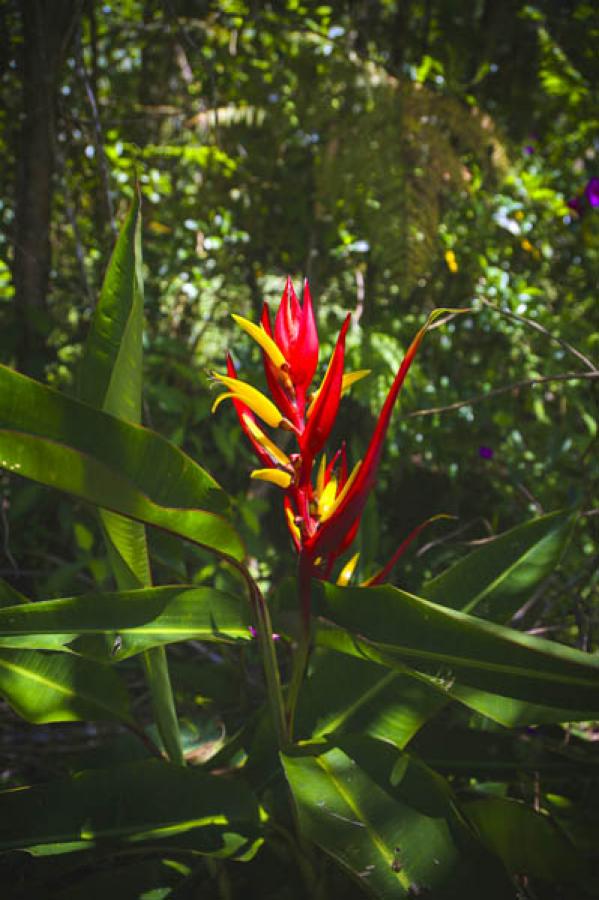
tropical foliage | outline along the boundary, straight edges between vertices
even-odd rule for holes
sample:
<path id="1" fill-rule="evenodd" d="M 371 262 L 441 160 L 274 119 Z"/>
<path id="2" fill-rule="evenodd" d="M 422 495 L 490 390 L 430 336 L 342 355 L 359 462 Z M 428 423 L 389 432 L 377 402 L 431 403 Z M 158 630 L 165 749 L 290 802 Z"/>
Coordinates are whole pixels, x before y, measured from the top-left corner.
<path id="1" fill-rule="evenodd" d="M 467 10 L 438 3 L 141 3 L 105 4 L 5 4 L 1 208 L 0 456 L 1 478 L 0 683 L 5 760 L 0 804 L 0 875 L 14 897 L 289 897 L 582 898 L 596 895 L 598 663 L 595 652 L 597 605 L 597 276 L 599 268 L 595 22 L 591 5 L 478 4 Z"/>

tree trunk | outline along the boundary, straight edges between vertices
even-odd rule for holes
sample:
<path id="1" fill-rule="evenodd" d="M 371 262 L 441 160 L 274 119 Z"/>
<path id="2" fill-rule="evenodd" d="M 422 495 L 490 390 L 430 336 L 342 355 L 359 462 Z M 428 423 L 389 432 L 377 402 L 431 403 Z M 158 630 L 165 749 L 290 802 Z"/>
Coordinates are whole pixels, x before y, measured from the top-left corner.
<path id="1" fill-rule="evenodd" d="M 20 370 L 37 377 L 42 377 L 47 357 L 46 341 L 47 327 L 46 301 L 51 263 L 50 229 L 54 165 L 56 89 L 59 69 L 73 25 L 77 6 L 74 0 L 28 0 L 20 5 L 23 44 L 21 63 L 23 94 L 22 118 L 17 159 L 14 262 L 13 272 L 15 291 L 16 317 L 18 326 L 17 365 Z"/>

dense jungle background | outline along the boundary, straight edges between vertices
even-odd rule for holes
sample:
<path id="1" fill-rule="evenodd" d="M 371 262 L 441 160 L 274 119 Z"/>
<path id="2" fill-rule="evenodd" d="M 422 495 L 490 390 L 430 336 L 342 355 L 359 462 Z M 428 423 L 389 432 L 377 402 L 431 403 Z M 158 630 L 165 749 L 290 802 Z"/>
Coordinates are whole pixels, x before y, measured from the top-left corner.
<path id="1" fill-rule="evenodd" d="M 281 2 L 179 0 L 26 0 L 4 0 L 0 6 L 0 362 L 72 394 L 83 343 L 118 229 L 140 185 L 145 304 L 143 421 L 200 461 L 235 499 L 235 524 L 247 543 L 257 579 L 267 587 L 289 574 L 292 556 L 271 487 L 249 481 L 250 454 L 229 407 L 209 416 L 214 394 L 209 371 L 223 368 L 227 350 L 247 372 L 258 365 L 258 354 L 232 324 L 231 311 L 258 321 L 264 299 L 276 308 L 288 273 L 298 289 L 309 278 L 325 360 L 346 312 L 354 313 L 348 340 L 348 367 L 373 370 L 346 399 L 336 429 L 357 459 L 409 341 L 435 306 L 472 308 L 429 333 L 409 376 L 386 446 L 376 497 L 368 504 L 359 544 L 361 573 L 368 575 L 418 523 L 440 512 L 455 517 L 433 524 L 404 558 L 393 581 L 408 591 L 492 537 L 544 512 L 578 508 L 580 515 L 560 564 L 513 617 L 513 626 L 594 653 L 599 635 L 599 465 L 598 458 L 599 242 L 599 17 L 592 1 L 556 0 L 457 3 L 450 0 L 285 0 Z M 0 578 L 29 598 L 70 596 L 111 585 L 109 565 L 95 517 L 89 508 L 11 473 L 0 474 Z M 585 723 L 570 729 L 551 726 L 538 733 L 552 746 L 574 744 L 581 772 L 543 786 L 544 773 L 520 778 L 514 762 L 505 789 L 537 806 L 544 789 L 568 806 L 573 831 L 589 849 L 599 838 L 596 726 Z M 71 770 L 71 756 L 96 745 L 93 725 L 48 726 L 39 733 L 5 706 L 0 721 L 3 778 L 7 787 Z M 155 583 L 166 584 L 176 575 L 203 584 L 218 575 L 214 559 L 161 533 L 150 534 Z M 210 660 L 200 647 L 174 651 L 178 695 L 193 694 L 190 653 L 205 667 Z M 522 897 L 568 897 L 568 893 L 535 893 L 522 884 Z"/>

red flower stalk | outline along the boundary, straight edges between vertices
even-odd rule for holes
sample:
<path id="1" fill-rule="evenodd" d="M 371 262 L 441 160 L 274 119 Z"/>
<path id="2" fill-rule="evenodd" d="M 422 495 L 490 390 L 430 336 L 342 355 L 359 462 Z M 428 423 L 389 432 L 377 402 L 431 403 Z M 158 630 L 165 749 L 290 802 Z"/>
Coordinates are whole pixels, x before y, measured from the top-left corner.
<path id="1" fill-rule="evenodd" d="M 365 370 L 344 374 L 345 343 L 351 316 L 345 318 L 321 386 L 310 395 L 309 390 L 318 363 L 319 343 L 308 284 L 304 288 L 303 305 L 298 300 L 289 277 L 275 319 L 274 334 L 266 304 L 259 326 L 237 315 L 233 319 L 261 346 L 266 379 L 272 399 L 238 379 L 230 355 L 227 360 L 227 376 L 213 374 L 228 389 L 215 400 L 213 411 L 225 398 L 231 398 L 241 425 L 262 467 L 250 475 L 275 484 L 284 490 L 284 507 L 288 528 L 299 559 L 299 575 L 304 621 L 308 628 L 310 613 L 310 581 L 312 577 L 328 579 L 336 561 L 355 539 L 368 496 L 375 484 L 384 441 L 394 406 L 409 369 L 426 332 L 435 319 L 444 312 L 461 312 L 466 310 L 435 310 L 413 340 L 399 368 L 380 414 L 364 458 L 349 473 L 344 445 L 327 464 L 326 455 L 321 456 L 315 480 L 313 474 L 316 458 L 322 452 L 336 419 L 342 394 L 356 381 L 368 374 Z M 256 419 L 261 419 L 267 426 L 294 432 L 298 450 L 288 455 L 273 442 Z M 430 520 L 417 528 L 402 543 L 388 564 L 369 580 L 369 584 L 382 583 L 399 558 Z M 357 560 L 357 554 L 343 569 L 338 579 L 343 585 L 349 581 Z"/>

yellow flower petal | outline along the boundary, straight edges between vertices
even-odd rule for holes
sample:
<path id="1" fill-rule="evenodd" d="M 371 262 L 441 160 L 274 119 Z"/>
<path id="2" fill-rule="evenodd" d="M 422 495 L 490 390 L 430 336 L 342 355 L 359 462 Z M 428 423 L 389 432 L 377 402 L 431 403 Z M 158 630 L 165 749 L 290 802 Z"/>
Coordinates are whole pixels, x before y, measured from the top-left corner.
<path id="1" fill-rule="evenodd" d="M 326 458 L 326 454 L 323 454 L 321 458 L 316 480 L 316 486 L 315 490 L 317 498 L 321 496 L 324 489 L 324 480 L 326 472 L 326 466 L 327 462 Z"/>
<path id="2" fill-rule="evenodd" d="M 337 585 L 342 586 L 347 586 L 349 583 L 354 573 L 360 554 L 358 551 L 345 565 L 341 571 L 337 579 Z"/>
<path id="3" fill-rule="evenodd" d="M 342 394 L 348 390 L 353 384 L 367 376 L 371 373 L 371 370 L 367 369 L 363 370 L 358 370 L 344 374 L 342 380 Z"/>
<path id="4" fill-rule="evenodd" d="M 343 488 L 332 504 L 330 506 L 321 516 L 321 522 L 325 521 L 330 518 L 346 497 L 358 474 L 362 461 L 360 460 L 355 465 Z"/>
<path id="5" fill-rule="evenodd" d="M 276 485 L 284 489 L 288 488 L 291 484 L 292 478 L 290 474 L 281 470 L 267 468 L 267 469 L 252 470 L 250 478 L 255 479 L 262 480 Z"/>
<path id="6" fill-rule="evenodd" d="M 294 515 L 292 511 L 289 507 L 286 507 L 285 512 L 289 529 L 294 536 L 298 544 L 302 543 L 301 542 L 301 533 L 300 529 L 296 523 Z"/>
<path id="7" fill-rule="evenodd" d="M 273 460 L 286 467 L 291 467 L 291 462 L 289 458 L 262 430 L 253 419 L 247 415 L 243 415 L 243 419 L 246 427 L 252 436 L 269 454 Z"/>
<path id="8" fill-rule="evenodd" d="M 241 400 L 245 404 L 268 425 L 275 428 L 280 426 L 284 419 L 281 413 L 274 403 L 254 387 L 238 379 L 212 372 L 213 377 L 225 385 L 228 389 L 228 393 L 218 397 L 213 405 L 212 409 L 213 413 L 223 399 L 230 397 Z"/>
<path id="9" fill-rule="evenodd" d="M 337 489 L 337 481 L 335 478 L 331 478 L 318 497 L 318 513 L 321 519 L 322 520 L 326 519 L 332 506 L 335 504 L 335 496 Z"/>
<path id="10" fill-rule="evenodd" d="M 287 365 L 287 361 L 279 347 L 275 342 L 267 333 L 261 325 L 257 325 L 244 317 L 235 314 L 231 314 L 234 321 L 256 341 L 269 357 L 273 363 L 278 368 L 282 368 Z"/>

